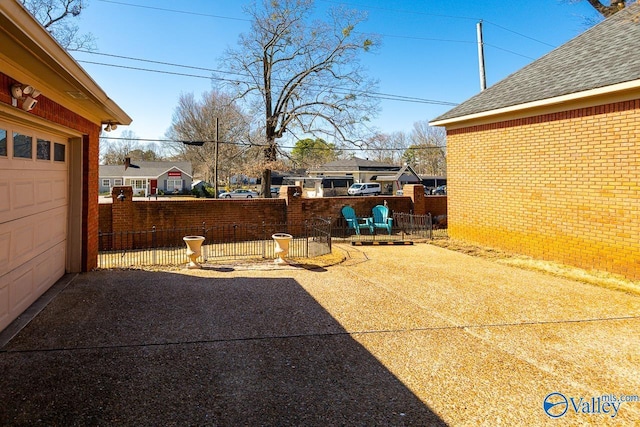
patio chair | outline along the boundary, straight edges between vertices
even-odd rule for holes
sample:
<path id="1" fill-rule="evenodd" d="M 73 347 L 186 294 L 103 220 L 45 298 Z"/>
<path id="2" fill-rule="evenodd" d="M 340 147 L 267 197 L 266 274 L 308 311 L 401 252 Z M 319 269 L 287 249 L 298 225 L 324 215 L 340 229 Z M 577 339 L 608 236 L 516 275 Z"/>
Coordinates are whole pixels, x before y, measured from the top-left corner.
<path id="1" fill-rule="evenodd" d="M 378 228 L 382 229 L 386 229 L 389 235 L 391 234 L 392 225 L 393 219 L 389 217 L 389 211 L 388 207 L 381 205 L 377 205 L 373 207 L 372 212 L 373 217 L 369 224 L 372 233 L 375 231 L 373 230 Z"/>
<path id="2" fill-rule="evenodd" d="M 360 227 L 364 227 L 368 228 L 372 231 L 372 227 L 370 225 L 370 218 L 358 218 L 354 210 L 351 206 L 347 205 L 342 208 L 341 212 L 347 223 L 349 229 L 355 230 L 356 235 L 360 235 Z"/>

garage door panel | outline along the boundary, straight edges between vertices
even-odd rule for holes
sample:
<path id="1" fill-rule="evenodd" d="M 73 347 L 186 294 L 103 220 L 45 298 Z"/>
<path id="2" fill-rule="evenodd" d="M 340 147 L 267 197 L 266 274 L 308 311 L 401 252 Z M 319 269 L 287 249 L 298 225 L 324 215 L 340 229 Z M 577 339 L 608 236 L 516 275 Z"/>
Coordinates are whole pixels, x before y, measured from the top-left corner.
<path id="1" fill-rule="evenodd" d="M 33 269 L 31 265 L 25 265 L 26 268 L 20 268 L 12 274 L 13 279 L 9 286 L 9 304 L 11 308 L 9 314 L 12 318 L 16 312 L 20 313 L 26 309 L 33 302 L 29 297 L 34 294 L 33 277 Z"/>
<path id="2" fill-rule="evenodd" d="M 51 230 L 50 226 L 46 223 L 38 222 L 34 225 L 30 227 L 35 230 L 34 239 L 34 249 L 45 246 L 49 242 L 51 238 Z"/>
<path id="3" fill-rule="evenodd" d="M 0 197 L 4 196 L 1 200 L 6 203 L 1 203 L 0 214 L 0 224 L 23 217 L 27 217 L 42 211 L 67 206 L 66 192 L 67 190 L 67 181 L 66 177 L 54 177 L 54 179 L 49 175 L 44 175 L 40 177 L 27 179 L 8 178 L 3 179 L 1 175 L 6 174 L 8 171 L 0 171 Z M 60 171 L 55 173 L 60 176 Z"/>
<path id="4" fill-rule="evenodd" d="M 9 269 L 10 240 L 10 232 L 5 232 L 0 235 L 0 276 L 1 276 L 7 273 Z"/>
<path id="5" fill-rule="evenodd" d="M 7 274 L 0 276 L 0 331 L 7 326 L 34 302 L 60 278 L 64 275 L 65 247 L 66 243 L 62 242 L 49 250 L 26 262 Z"/>
<path id="6" fill-rule="evenodd" d="M 48 250 L 51 246 L 51 244 L 59 242 L 65 239 L 66 233 L 66 210 L 63 208 L 58 208 L 46 213 L 47 218 L 45 220 L 41 215 L 37 215 L 36 223 L 35 227 L 37 230 L 35 234 L 35 247 L 37 251 L 39 247 L 41 251 Z"/>
<path id="7" fill-rule="evenodd" d="M 35 186 L 36 188 L 36 204 L 41 205 L 51 202 L 53 200 L 53 196 L 52 192 L 53 188 L 52 182 L 43 180 L 37 181 Z"/>
<path id="8" fill-rule="evenodd" d="M 33 255 L 35 244 L 34 240 L 35 236 L 35 229 L 29 224 L 25 224 L 25 221 L 20 221 L 22 222 L 21 226 L 15 228 L 11 233 L 10 264 L 11 265 L 13 260 L 18 261 Z"/>
<path id="9" fill-rule="evenodd" d="M 49 211 L 43 212 L 0 225 L 0 254 L 8 252 L 8 259 L 4 266 L 0 266 L 0 275 L 3 270 L 10 271 L 30 259 L 48 251 L 53 247 L 66 240 L 66 207 L 62 207 Z"/>
<path id="10" fill-rule="evenodd" d="M 52 192 L 52 201 L 63 202 L 66 206 L 67 202 L 67 197 L 68 187 L 66 179 L 59 179 L 51 182 L 52 186 L 51 194 Z"/>
<path id="11" fill-rule="evenodd" d="M 4 329 L 12 320 L 10 316 L 9 293 L 9 280 L 8 275 L 4 277 L 0 276 L 0 330 Z"/>
<path id="12" fill-rule="evenodd" d="M 0 204 L 0 215 L 5 212 L 8 212 L 10 209 L 10 204 L 9 181 L 0 179 L 0 200 L 3 200 L 3 203 Z"/>
<path id="13" fill-rule="evenodd" d="M 50 240 L 53 242 L 58 242 L 66 240 L 67 230 L 67 212 L 66 208 L 62 207 L 58 208 L 51 212 L 50 221 L 48 228 L 50 232 Z"/>
<path id="14" fill-rule="evenodd" d="M 13 201 L 11 208 L 14 210 L 18 211 L 26 207 L 30 207 L 35 205 L 35 187 L 32 179 L 27 180 L 23 179 L 21 180 L 15 180 L 12 185 L 12 196 L 11 200 Z"/>
<path id="15" fill-rule="evenodd" d="M 51 282 L 64 275 L 65 255 L 65 247 L 63 242 L 38 258 L 34 267 L 34 288 L 38 296 L 51 287 Z"/>

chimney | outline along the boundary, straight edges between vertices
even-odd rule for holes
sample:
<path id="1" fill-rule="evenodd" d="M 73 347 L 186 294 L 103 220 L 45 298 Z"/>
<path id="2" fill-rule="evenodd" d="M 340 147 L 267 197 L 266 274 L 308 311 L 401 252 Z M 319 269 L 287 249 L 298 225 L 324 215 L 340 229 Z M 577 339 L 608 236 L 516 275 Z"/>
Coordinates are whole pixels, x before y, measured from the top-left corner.
<path id="1" fill-rule="evenodd" d="M 130 157 L 125 157 L 125 163 L 124 161 L 125 170 L 127 170 L 130 165 L 130 159 L 131 161 Z"/>

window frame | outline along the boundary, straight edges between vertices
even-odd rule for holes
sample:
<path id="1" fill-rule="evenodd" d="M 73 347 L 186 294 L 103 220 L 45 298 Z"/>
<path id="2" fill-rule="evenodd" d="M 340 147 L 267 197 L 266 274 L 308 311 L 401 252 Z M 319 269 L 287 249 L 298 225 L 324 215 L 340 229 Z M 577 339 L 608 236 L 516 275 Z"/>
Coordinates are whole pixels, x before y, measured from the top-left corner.
<path id="1" fill-rule="evenodd" d="M 13 152 L 12 159 L 33 160 L 33 135 L 29 135 L 13 129 L 12 136 L 13 148 Z M 16 155 L 16 153 L 21 154 L 22 150 L 26 152 L 26 147 L 17 147 L 20 149 L 16 149 L 16 143 L 21 144 L 26 144 L 27 140 L 21 141 L 23 139 L 18 137 L 28 138 L 29 153 L 28 157 L 20 155 Z M 18 141 L 15 140 L 18 139 Z"/>

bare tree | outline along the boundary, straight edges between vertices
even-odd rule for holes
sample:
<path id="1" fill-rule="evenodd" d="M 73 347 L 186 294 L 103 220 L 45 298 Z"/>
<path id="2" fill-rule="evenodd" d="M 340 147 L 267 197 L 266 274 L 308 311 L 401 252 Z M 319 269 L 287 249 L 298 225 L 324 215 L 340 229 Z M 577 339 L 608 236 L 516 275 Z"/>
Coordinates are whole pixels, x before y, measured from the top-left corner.
<path id="1" fill-rule="evenodd" d="M 233 101 L 230 96 L 218 91 L 210 91 L 202 95 L 202 100 L 198 101 L 192 93 L 181 95 L 174 113 L 171 127 L 166 136 L 175 141 L 185 141 L 173 143 L 173 147 L 176 154 L 175 158 L 192 162 L 194 172 L 207 181 L 215 185 L 216 147 L 216 137 L 218 142 L 217 154 L 218 176 L 228 179 L 232 175 L 245 171 L 245 167 L 255 155 L 249 143 L 247 117 Z M 218 119 L 218 129 L 216 129 L 216 119 Z"/>
<path id="2" fill-rule="evenodd" d="M 105 165 L 123 165 L 126 157 L 132 157 L 131 153 L 139 152 L 143 152 L 143 151 L 134 132 L 125 129 L 117 140 L 108 140 L 102 137 L 100 141 L 101 163 Z M 142 160 L 141 158 L 136 160 Z"/>
<path id="3" fill-rule="evenodd" d="M 223 64 L 230 73 L 241 76 L 235 86 L 238 97 L 246 99 L 263 116 L 259 123 L 264 131 L 265 146 L 263 151 L 264 161 L 261 194 L 270 198 L 271 170 L 277 160 L 277 141 L 288 131 L 297 139 L 302 139 L 308 135 L 342 141 L 360 140 L 361 126 L 376 109 L 376 104 L 366 95 L 375 85 L 365 77 L 365 73 L 359 62 L 359 54 L 376 46 L 376 41 L 355 31 L 356 27 L 365 17 L 359 12 L 342 9 L 332 9 L 327 22 L 311 21 L 314 0 L 262 0 L 260 4 L 254 2 L 245 9 L 252 21 L 250 32 L 240 36 L 239 47 L 226 53 Z"/>
<path id="4" fill-rule="evenodd" d="M 626 4 L 626 0 L 610 0 L 608 5 L 604 4 L 598 0 L 587 0 L 592 7 L 597 11 L 605 18 L 610 16 L 625 8 Z"/>
<path id="5" fill-rule="evenodd" d="M 68 50 L 95 50 L 95 37 L 90 33 L 80 34 L 78 25 L 73 22 L 82 12 L 87 6 L 87 0 L 20 0 L 23 5 L 64 48 Z"/>
<path id="6" fill-rule="evenodd" d="M 366 151 L 365 157 L 369 160 L 392 164 L 396 163 L 395 158 L 397 157 L 394 153 L 394 142 L 392 135 L 384 133 L 376 133 L 376 134 L 368 138 L 364 144 Z"/>
<path id="7" fill-rule="evenodd" d="M 414 168 L 418 174 L 440 176 L 446 175 L 446 131 L 442 128 L 429 126 L 427 121 L 415 122 L 409 137 L 411 144 L 403 155 L 404 160 Z"/>

